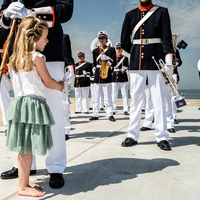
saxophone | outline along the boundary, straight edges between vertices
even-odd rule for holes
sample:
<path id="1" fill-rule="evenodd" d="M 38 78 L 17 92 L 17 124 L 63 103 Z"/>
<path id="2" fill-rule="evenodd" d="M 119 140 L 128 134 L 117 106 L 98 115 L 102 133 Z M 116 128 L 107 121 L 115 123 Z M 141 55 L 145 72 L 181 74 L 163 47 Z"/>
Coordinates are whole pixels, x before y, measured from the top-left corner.
<path id="1" fill-rule="evenodd" d="M 108 71 L 110 66 L 109 63 L 108 64 L 106 60 L 101 60 L 101 62 L 100 75 L 102 79 L 106 79 L 108 76 Z M 103 47 L 100 47 L 100 48 L 102 51 L 102 55 L 105 55 L 105 52 Z"/>

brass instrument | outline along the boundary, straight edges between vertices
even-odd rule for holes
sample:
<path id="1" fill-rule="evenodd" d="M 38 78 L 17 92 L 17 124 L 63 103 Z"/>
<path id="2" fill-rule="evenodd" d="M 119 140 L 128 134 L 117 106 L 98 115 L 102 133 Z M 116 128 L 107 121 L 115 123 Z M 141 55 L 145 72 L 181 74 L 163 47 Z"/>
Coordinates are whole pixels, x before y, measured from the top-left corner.
<path id="1" fill-rule="evenodd" d="M 175 54 L 176 53 L 177 41 L 177 40 L 180 35 L 175 34 L 177 35 L 172 35 L 172 43 Z"/>
<path id="2" fill-rule="evenodd" d="M 101 62 L 100 75 L 102 79 L 106 79 L 108 76 L 108 71 L 110 66 L 109 63 L 108 64 L 106 60 L 101 60 Z M 106 55 L 105 54 L 104 48 L 100 47 L 100 48 L 102 51 L 102 55 Z"/>
<path id="3" fill-rule="evenodd" d="M 170 77 L 166 71 L 164 67 L 165 65 L 164 61 L 161 59 L 159 60 L 159 64 L 156 61 L 153 55 L 152 58 L 153 59 L 155 63 L 162 75 L 166 84 L 168 84 L 169 87 L 173 93 L 175 97 L 175 99 L 174 100 L 177 107 L 178 108 L 186 105 L 185 98 L 184 100 L 184 95 L 180 95 L 175 85 L 175 82 L 173 78 L 170 78 Z M 158 65 L 160 64 L 160 66 Z"/>

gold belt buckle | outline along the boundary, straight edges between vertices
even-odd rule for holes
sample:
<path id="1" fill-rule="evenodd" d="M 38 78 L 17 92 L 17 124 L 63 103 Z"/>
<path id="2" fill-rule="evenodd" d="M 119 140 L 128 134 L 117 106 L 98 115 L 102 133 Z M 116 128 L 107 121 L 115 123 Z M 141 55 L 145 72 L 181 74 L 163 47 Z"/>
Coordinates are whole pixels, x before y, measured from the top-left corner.
<path id="1" fill-rule="evenodd" d="M 149 45 L 149 39 L 141 39 L 141 44 L 144 45 Z"/>

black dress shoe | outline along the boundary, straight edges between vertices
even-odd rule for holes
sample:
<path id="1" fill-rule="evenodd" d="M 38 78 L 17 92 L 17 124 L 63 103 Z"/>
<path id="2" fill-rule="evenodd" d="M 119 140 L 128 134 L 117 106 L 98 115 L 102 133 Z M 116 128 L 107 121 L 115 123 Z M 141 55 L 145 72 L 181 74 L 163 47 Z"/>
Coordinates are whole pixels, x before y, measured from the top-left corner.
<path id="1" fill-rule="evenodd" d="M 89 110 L 93 110 L 92 106 L 91 108 L 90 106 Z"/>
<path id="2" fill-rule="evenodd" d="M 71 119 L 71 116 L 69 116 L 69 119 Z"/>
<path id="3" fill-rule="evenodd" d="M 137 144 L 137 141 L 133 140 L 135 139 L 130 138 L 126 138 L 124 142 L 122 142 L 121 146 L 124 147 L 129 147 Z"/>
<path id="4" fill-rule="evenodd" d="M 103 111 L 104 109 L 105 108 L 100 108 L 100 111 Z"/>
<path id="5" fill-rule="evenodd" d="M 50 176 L 49 186 L 52 188 L 57 189 L 58 188 L 62 188 L 64 186 L 65 182 L 64 181 L 63 174 L 61 173 L 51 173 Z"/>
<path id="6" fill-rule="evenodd" d="M 175 133 L 176 132 L 174 128 L 171 128 L 166 130 L 171 133 Z"/>
<path id="7" fill-rule="evenodd" d="M 200 107 L 197 109 L 200 110 Z"/>
<path id="8" fill-rule="evenodd" d="M 1 179 L 11 179 L 18 178 L 18 168 L 13 167 L 11 170 L 6 171 L 1 174 Z M 36 174 L 36 170 L 31 170 L 30 173 L 30 175 L 32 175 Z"/>
<path id="9" fill-rule="evenodd" d="M 179 123 L 175 118 L 174 120 L 174 124 L 179 124 Z"/>
<path id="10" fill-rule="evenodd" d="M 65 135 L 65 141 L 69 140 L 69 135 Z"/>
<path id="11" fill-rule="evenodd" d="M 85 114 L 89 114 L 89 112 L 85 112 Z"/>
<path id="12" fill-rule="evenodd" d="M 88 120 L 92 121 L 90 120 L 98 120 L 100 118 L 96 117 L 92 117 Z"/>
<path id="13" fill-rule="evenodd" d="M 141 130 L 139 131 L 145 131 L 150 130 L 152 129 L 147 127 L 143 127 L 139 129 Z"/>
<path id="14" fill-rule="evenodd" d="M 128 115 L 130 114 L 126 111 L 125 110 L 124 115 Z"/>
<path id="15" fill-rule="evenodd" d="M 158 147 L 160 147 L 160 149 L 165 150 L 171 150 L 170 144 L 167 142 L 169 141 L 163 140 L 158 143 L 157 144 Z"/>
<path id="16" fill-rule="evenodd" d="M 145 109 L 142 109 L 142 112 L 145 112 Z"/>
<path id="17" fill-rule="evenodd" d="M 110 116 L 109 119 L 110 121 L 115 122 L 116 121 L 114 117 L 112 116 Z"/>
<path id="18" fill-rule="evenodd" d="M 117 113 L 113 112 L 113 116 L 114 115 Z"/>
<path id="19" fill-rule="evenodd" d="M 81 112 L 75 112 L 75 114 L 81 114 Z"/>

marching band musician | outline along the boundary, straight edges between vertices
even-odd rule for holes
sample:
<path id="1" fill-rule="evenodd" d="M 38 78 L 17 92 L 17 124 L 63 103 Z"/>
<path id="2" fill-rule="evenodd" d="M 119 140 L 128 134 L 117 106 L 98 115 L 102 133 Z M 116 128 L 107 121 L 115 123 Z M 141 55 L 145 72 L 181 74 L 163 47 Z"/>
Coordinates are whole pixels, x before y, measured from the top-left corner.
<path id="1" fill-rule="evenodd" d="M 129 109 L 128 100 L 128 77 L 126 72 L 128 69 L 128 59 L 126 56 L 122 55 L 123 50 L 121 47 L 121 43 L 119 42 L 115 44 L 116 54 L 116 66 L 114 67 L 114 71 L 112 77 L 112 94 L 113 110 L 113 114 L 115 114 L 117 106 L 117 102 L 119 85 L 120 85 L 123 102 L 124 115 L 129 115 L 128 113 Z"/>
<path id="2" fill-rule="evenodd" d="M 89 119 L 92 120 L 98 120 L 99 110 L 99 100 L 100 90 L 102 86 L 103 91 L 105 107 L 107 116 L 108 116 L 110 121 L 114 122 L 116 121 L 113 115 L 112 94 L 111 96 L 112 90 L 112 73 L 114 68 L 116 64 L 116 53 L 115 48 L 106 45 L 107 42 L 109 37 L 108 33 L 105 31 L 101 31 L 96 35 L 98 35 L 98 39 L 100 43 L 100 47 L 95 48 L 92 53 L 93 53 L 93 61 L 95 69 L 95 73 L 94 88 L 95 91 L 93 109 L 93 116 Z M 103 62 L 106 66 L 110 66 L 107 69 L 107 76 L 103 77 L 101 77 L 101 73 L 104 69 L 103 70 L 104 65 L 102 64 Z"/>
<path id="3" fill-rule="evenodd" d="M 75 64 L 74 72 L 75 74 L 74 86 L 75 90 L 76 106 L 76 110 L 75 114 L 77 114 L 81 113 L 81 102 L 82 100 L 83 110 L 86 113 L 84 114 L 89 114 L 89 93 L 90 81 L 90 77 L 92 74 L 92 64 L 88 62 L 85 61 L 85 52 L 80 50 L 80 51 L 77 52 L 77 54 L 79 62 Z"/>
<path id="4" fill-rule="evenodd" d="M 2 113 L 2 117 L 5 131 L 5 135 L 6 135 L 7 127 L 7 121 L 5 117 L 5 113 L 10 103 L 9 85 L 9 81 L 5 74 L 3 74 L 2 77 L 0 84 L 0 106 Z M 8 30 L 1 28 L 0 29 L 0 49 L 1 47 L 0 64 L 1 64 L 2 59 L 1 54 L 2 56 L 3 47 L 9 33 L 9 30 Z M 7 70 L 6 68 L 4 71 Z"/>
<path id="5" fill-rule="evenodd" d="M 164 80 L 153 59 L 152 60 L 153 55 L 158 63 L 159 58 L 166 61 L 166 70 L 170 70 L 173 66 L 173 60 L 174 52 L 171 40 L 172 38 L 170 24 L 170 20 L 167 8 L 158 6 L 154 6 L 151 0 L 140 0 L 140 6 L 126 13 L 122 28 L 121 37 L 121 44 L 123 49 L 131 55 L 130 60 L 130 89 L 131 97 L 130 116 L 130 120 L 127 137 L 123 143 L 122 141 L 122 146 L 125 147 L 136 145 L 139 137 L 140 132 L 141 112 L 143 103 L 145 86 L 146 86 L 146 80 L 148 77 L 148 84 L 150 89 L 154 111 L 155 120 L 154 118 L 155 136 L 158 147 L 163 150 L 172 150 L 168 141 L 169 136 L 166 130 L 166 114 L 165 107 L 162 96 L 164 96 L 165 86 Z M 150 11 L 150 15 L 146 15 Z M 132 34 L 132 40 L 130 37 Z"/>
<path id="6" fill-rule="evenodd" d="M 18 18 L 22 19 L 29 16 L 36 17 L 46 21 L 49 25 L 48 44 L 43 52 L 46 58 L 46 66 L 52 78 L 53 78 L 57 81 L 63 80 L 64 74 L 64 67 L 63 44 L 63 32 L 61 24 L 69 21 L 72 15 L 73 11 L 73 0 L 59 0 L 55 1 L 37 0 L 34 1 L 24 0 L 24 4 L 11 0 L 4 0 L 1 9 L 0 25 L 7 29 L 11 26 L 12 19 Z M 53 148 L 47 152 L 45 161 L 47 169 L 50 175 L 49 186 L 53 188 L 61 188 L 64 184 L 63 173 L 65 169 L 66 163 L 66 151 L 64 124 L 64 115 L 62 102 L 62 98 L 64 94 L 59 91 L 51 89 L 46 88 L 45 92 L 46 100 L 52 112 L 53 116 L 55 120 L 55 124 L 51 128 L 51 132 L 53 140 Z M 18 177 L 18 168 L 17 163 L 11 170 L 2 173 L 1 176 L 2 179 L 7 179 L 14 178 Z"/>

